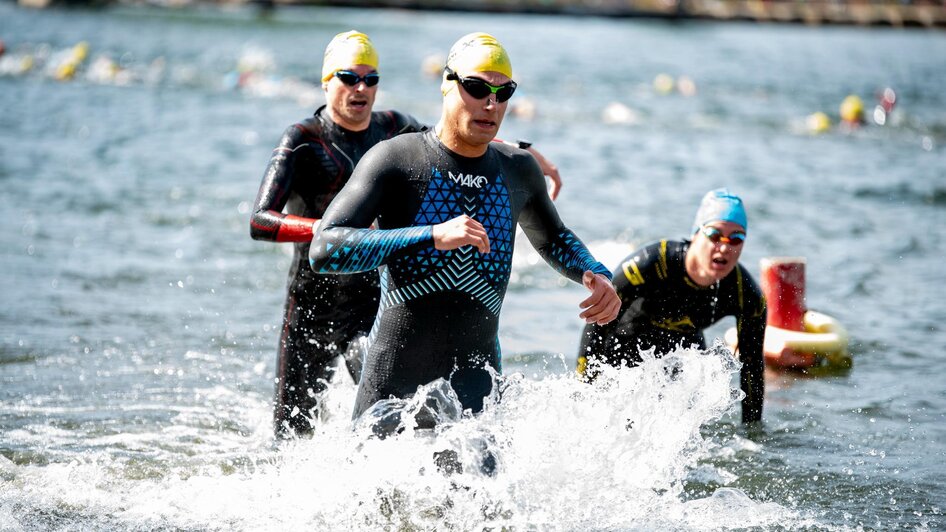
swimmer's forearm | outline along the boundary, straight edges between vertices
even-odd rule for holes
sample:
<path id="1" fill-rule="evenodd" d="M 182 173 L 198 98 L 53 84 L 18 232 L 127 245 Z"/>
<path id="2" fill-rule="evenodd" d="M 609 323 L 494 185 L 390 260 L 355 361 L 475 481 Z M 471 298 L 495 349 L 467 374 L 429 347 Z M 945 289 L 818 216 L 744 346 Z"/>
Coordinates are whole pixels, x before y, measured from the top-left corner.
<path id="1" fill-rule="evenodd" d="M 313 235 L 313 224 L 318 220 L 283 214 L 292 188 L 293 177 L 296 171 L 295 166 L 294 148 L 298 143 L 297 128 L 291 126 L 284 135 L 279 145 L 274 149 L 272 157 L 264 174 L 256 200 L 250 222 L 250 235 L 255 240 L 282 242 L 303 242 L 310 241 Z"/>
<path id="2" fill-rule="evenodd" d="M 761 420 L 764 400 L 764 369 L 763 342 L 766 317 L 764 311 L 761 316 L 739 320 L 739 343 L 740 359 L 743 365 L 740 376 L 740 385 L 745 395 L 742 404 L 742 420 L 744 424 Z"/>
<path id="3" fill-rule="evenodd" d="M 373 270 L 383 264 L 393 255 L 410 247 L 421 245 L 433 246 L 432 225 L 383 230 L 342 227 L 327 227 L 317 231 L 309 252 L 310 264 L 313 270 L 319 273 L 336 274 L 365 272 Z"/>
<path id="4" fill-rule="evenodd" d="M 571 280 L 581 283 L 585 271 L 589 271 L 612 279 L 612 273 L 602 264 L 595 259 L 587 248 L 576 235 L 564 227 L 553 239 L 537 248 L 540 254 L 552 267 Z"/>
<path id="5" fill-rule="evenodd" d="M 270 210 L 255 212 L 250 222 L 250 231 L 252 239 L 279 242 L 307 242 L 312 240 L 315 226 L 319 221 L 318 219 L 289 215 Z"/>

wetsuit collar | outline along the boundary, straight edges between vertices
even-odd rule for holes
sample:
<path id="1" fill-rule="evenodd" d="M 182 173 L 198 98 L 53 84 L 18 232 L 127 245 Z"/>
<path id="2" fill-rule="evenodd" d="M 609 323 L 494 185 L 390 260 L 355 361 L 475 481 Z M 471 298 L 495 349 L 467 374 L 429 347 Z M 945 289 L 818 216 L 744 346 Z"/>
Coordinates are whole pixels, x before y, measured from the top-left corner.
<path id="1" fill-rule="evenodd" d="M 722 279 L 715 282 L 707 286 L 700 285 L 690 276 L 686 266 L 686 257 L 692 243 L 692 239 L 683 239 L 682 241 L 684 245 L 683 259 L 683 266 L 684 282 L 691 287 L 698 290 L 708 290 L 713 288 L 717 288 L 720 286 Z"/>
<path id="2" fill-rule="evenodd" d="M 436 128 L 430 128 L 426 133 L 432 145 L 438 147 L 453 158 L 462 163 L 465 162 L 471 163 L 483 160 L 485 157 L 490 156 L 493 152 L 493 147 L 490 145 L 487 146 L 487 150 L 482 155 L 473 157 L 465 156 L 452 150 L 444 144 L 440 138 Z"/>

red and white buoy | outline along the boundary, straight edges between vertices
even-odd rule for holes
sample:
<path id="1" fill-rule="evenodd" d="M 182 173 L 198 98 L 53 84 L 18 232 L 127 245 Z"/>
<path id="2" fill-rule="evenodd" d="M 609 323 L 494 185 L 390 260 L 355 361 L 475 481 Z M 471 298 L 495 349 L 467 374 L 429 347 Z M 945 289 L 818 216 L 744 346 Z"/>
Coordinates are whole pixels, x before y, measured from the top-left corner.
<path id="1" fill-rule="evenodd" d="M 767 325 L 794 331 L 804 331 L 804 315 L 807 309 L 805 302 L 805 268 L 806 262 L 804 258 L 764 258 L 760 261 L 761 277 L 761 288 L 766 299 L 767 307 Z"/>
<path id="2" fill-rule="evenodd" d="M 843 327 L 832 317 L 806 309 L 805 276 L 806 259 L 799 257 L 764 258 L 760 261 L 761 279 L 761 288 L 766 299 L 767 309 L 767 324 L 763 350 L 767 366 L 778 369 L 807 370 L 818 366 L 851 367 L 851 360 L 848 351 L 848 337 Z"/>
<path id="3" fill-rule="evenodd" d="M 773 369 L 810 371 L 820 368 L 836 369 L 851 368 L 852 362 L 848 349 L 848 334 L 838 321 L 827 315 L 809 310 L 806 305 L 805 274 L 806 259 L 799 257 L 763 258 L 760 263 L 760 282 L 767 306 L 767 322 L 763 350 L 766 366 Z M 733 327 L 726 334 L 727 342 L 735 348 L 737 332 Z"/>

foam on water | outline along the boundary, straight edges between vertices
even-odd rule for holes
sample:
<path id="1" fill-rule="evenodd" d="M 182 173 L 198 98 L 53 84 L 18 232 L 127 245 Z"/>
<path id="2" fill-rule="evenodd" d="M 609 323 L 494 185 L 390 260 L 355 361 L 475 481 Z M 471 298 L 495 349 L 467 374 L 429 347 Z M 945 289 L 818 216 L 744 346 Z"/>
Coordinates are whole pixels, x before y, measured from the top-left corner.
<path id="1" fill-rule="evenodd" d="M 721 487 L 708 497 L 689 501 L 683 489 L 686 480 L 704 478 L 723 486 L 737 477 L 705 462 L 721 449 L 746 447 L 738 442 L 713 442 L 699 431 L 737 405 L 742 394 L 731 383 L 740 366 L 727 350 L 718 346 L 705 352 L 682 350 L 659 360 L 649 355 L 638 368 L 605 369 L 593 386 L 568 375 L 553 375 L 537 380 L 514 374 L 503 378 L 481 414 L 441 423 L 433 430 L 406 430 L 384 439 L 372 437 L 369 423 L 352 424 L 348 417 L 356 388 L 350 382 L 334 383 L 327 396 L 333 415 L 317 424 L 315 435 L 273 446 L 268 426 L 268 406 L 258 400 L 241 403 L 228 396 L 207 399 L 230 410 L 215 412 L 218 418 L 236 417 L 253 431 L 223 430 L 183 412 L 173 427 L 137 435 L 109 435 L 80 457 L 45 465 L 16 464 L 4 458 L 0 466 L 0 530 L 84 523 L 95 528 L 262 529 L 286 528 L 347 529 L 468 530 L 485 527 L 566 530 L 700 529 L 800 523 L 808 519 L 775 503 L 754 501 L 738 489 Z M 409 413 L 430 400 L 454 399 L 442 383 L 433 383 L 399 405 Z M 435 452 L 454 449 L 462 474 L 446 474 L 434 461 Z M 481 466 L 488 455 L 497 460 L 494 474 L 483 473 Z M 410 429 L 415 419 L 404 415 L 401 424 Z"/>

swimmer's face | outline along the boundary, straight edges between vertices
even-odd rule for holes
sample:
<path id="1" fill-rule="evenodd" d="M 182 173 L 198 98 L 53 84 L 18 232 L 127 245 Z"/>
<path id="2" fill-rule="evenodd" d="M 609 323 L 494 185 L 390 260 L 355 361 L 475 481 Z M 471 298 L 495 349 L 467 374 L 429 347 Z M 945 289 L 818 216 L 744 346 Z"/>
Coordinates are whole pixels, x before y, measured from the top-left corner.
<path id="1" fill-rule="evenodd" d="M 444 93 L 444 127 L 461 149 L 453 148 L 463 155 L 479 155 L 497 135 L 508 106 L 508 101 L 498 102 L 495 93 L 479 99 L 473 97 L 456 81 L 444 79 L 442 88 Z M 478 78 L 494 86 L 499 86 L 511 81 L 508 76 L 497 72 L 457 72 L 463 78 Z"/>
<path id="2" fill-rule="evenodd" d="M 731 273 L 736 266 L 745 243 L 736 245 L 734 240 L 726 242 L 727 239 L 735 234 L 745 235 L 745 228 L 736 223 L 724 221 L 714 221 L 706 224 L 707 231 L 699 230 L 694 236 L 687 254 L 688 272 L 696 283 L 704 286 L 708 286 L 724 278 Z M 706 233 L 724 238 L 714 242 Z"/>
<path id="3" fill-rule="evenodd" d="M 326 104 L 333 120 L 343 128 L 353 131 L 360 131 L 366 129 L 370 123 L 372 109 L 377 94 L 378 84 L 369 87 L 362 79 L 353 85 L 347 85 L 337 76 L 333 76 L 328 82 L 322 83 L 326 94 Z M 361 78 L 377 71 L 374 67 L 367 65 L 356 65 L 341 70 L 352 72 Z"/>

